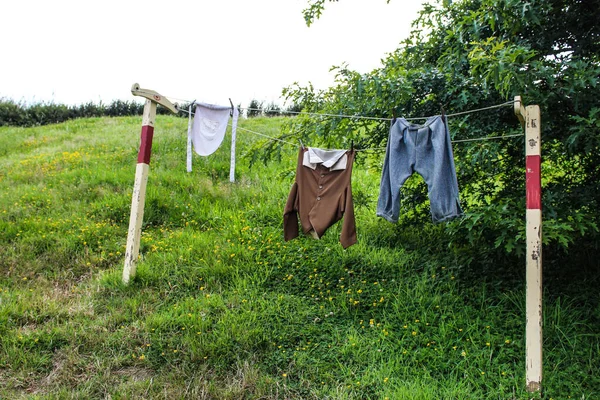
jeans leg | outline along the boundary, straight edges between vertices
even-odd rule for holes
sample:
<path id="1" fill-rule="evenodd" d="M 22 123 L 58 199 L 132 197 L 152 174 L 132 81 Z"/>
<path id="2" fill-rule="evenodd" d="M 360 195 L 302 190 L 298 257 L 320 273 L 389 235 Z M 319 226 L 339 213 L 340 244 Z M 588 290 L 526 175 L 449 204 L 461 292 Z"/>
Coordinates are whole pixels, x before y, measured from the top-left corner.
<path id="1" fill-rule="evenodd" d="M 414 136 L 405 130 L 403 125 L 397 122 L 391 127 L 384 161 L 380 186 L 380 192 L 377 207 L 377 216 L 382 217 L 391 222 L 397 222 L 399 217 L 400 203 L 400 188 L 413 172 L 415 150 L 414 141 Z"/>
<path id="2" fill-rule="evenodd" d="M 417 157 L 415 169 L 424 179 L 428 187 L 431 214 L 433 222 L 442 222 L 460 216 L 463 212 L 459 200 L 459 194 L 450 136 L 447 124 L 439 117 L 429 125 L 430 130 L 429 135 L 421 135 L 417 144 Z"/>

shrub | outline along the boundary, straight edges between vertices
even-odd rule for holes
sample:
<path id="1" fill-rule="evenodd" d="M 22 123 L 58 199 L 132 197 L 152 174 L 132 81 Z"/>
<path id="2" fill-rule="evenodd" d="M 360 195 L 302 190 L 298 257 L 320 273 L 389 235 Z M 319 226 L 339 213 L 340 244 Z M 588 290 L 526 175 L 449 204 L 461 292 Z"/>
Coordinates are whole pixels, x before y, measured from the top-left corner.
<path id="1" fill-rule="evenodd" d="M 263 108 L 264 102 L 260 101 L 256 99 L 252 99 L 247 110 L 247 116 L 250 117 L 254 117 L 263 115 Z"/>
<path id="2" fill-rule="evenodd" d="M 128 101 L 116 100 L 107 105 L 100 102 L 98 104 L 91 102 L 84 103 L 77 105 L 69 106 L 62 104 L 40 102 L 35 104 L 17 103 L 10 99 L 1 98 L 0 101 L 0 126 L 29 126 L 44 125 L 62 122 L 70 119 L 108 116 L 112 117 L 117 116 L 121 116 L 142 115 L 144 104 L 133 101 Z M 159 107 L 156 112 L 161 114 L 169 111 Z"/>

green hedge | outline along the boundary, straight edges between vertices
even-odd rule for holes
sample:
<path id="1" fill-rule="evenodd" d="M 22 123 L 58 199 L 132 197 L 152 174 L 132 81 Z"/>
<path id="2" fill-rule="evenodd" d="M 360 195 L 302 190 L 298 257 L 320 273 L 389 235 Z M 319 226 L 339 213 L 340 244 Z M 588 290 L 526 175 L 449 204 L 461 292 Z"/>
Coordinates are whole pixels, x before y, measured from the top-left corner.
<path id="1" fill-rule="evenodd" d="M 21 102 L 18 103 L 9 99 L 0 99 L 0 126 L 28 126 L 45 125 L 55 123 L 59 123 L 70 119 L 107 116 L 113 117 L 118 116 L 123 116 L 142 115 L 144 104 L 133 101 L 129 101 L 115 100 L 108 104 L 90 102 L 73 106 L 68 106 L 63 104 L 45 103 L 28 104 Z M 159 106 L 156 113 L 163 114 L 171 113 L 169 111 Z M 182 117 L 187 115 L 180 114 Z M 187 105 L 181 106 L 187 108 Z"/>

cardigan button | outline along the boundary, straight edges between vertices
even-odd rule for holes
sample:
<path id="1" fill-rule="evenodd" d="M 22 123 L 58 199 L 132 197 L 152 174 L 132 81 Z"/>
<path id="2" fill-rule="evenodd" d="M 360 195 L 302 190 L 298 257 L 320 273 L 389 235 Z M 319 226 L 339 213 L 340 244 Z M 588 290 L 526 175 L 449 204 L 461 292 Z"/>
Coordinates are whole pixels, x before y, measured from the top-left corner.
<path id="1" fill-rule="evenodd" d="M 320 195 L 318 198 L 317 196 L 317 200 L 321 200 L 321 199 Z"/>

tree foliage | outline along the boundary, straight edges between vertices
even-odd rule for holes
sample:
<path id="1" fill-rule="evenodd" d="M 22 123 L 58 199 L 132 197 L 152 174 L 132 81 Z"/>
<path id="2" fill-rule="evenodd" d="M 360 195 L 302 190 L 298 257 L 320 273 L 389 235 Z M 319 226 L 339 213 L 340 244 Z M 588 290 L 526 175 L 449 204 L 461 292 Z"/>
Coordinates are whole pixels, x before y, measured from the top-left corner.
<path id="1" fill-rule="evenodd" d="M 333 114 L 374 116 L 388 118 L 393 114 L 409 117 L 439 114 L 442 106 L 448 114 L 490 106 L 512 100 L 514 95 L 522 95 L 525 104 L 540 104 L 542 116 L 542 128 L 544 243 L 550 252 L 566 254 L 595 265 L 598 246 L 600 155 L 600 1 L 562 0 L 466 0 L 452 3 L 425 4 L 414 22 L 411 36 L 384 59 L 381 67 L 365 74 L 350 70 L 344 65 L 333 67 L 337 74 L 335 86 L 323 91 L 296 85 L 284 89 L 284 94 L 306 111 Z M 508 139 L 454 143 L 454 149 L 462 201 L 467 213 L 465 218 L 444 226 L 452 248 L 467 260 L 489 257 L 495 260 L 523 254 L 525 249 L 524 230 L 525 188 L 524 175 L 524 138 Z M 356 147 L 385 147 L 389 128 L 389 122 L 346 118 L 317 118 L 303 115 L 287 126 L 285 137 L 296 136 L 310 143 L 333 147 L 346 146 L 353 140 Z M 449 118 L 452 139 L 471 139 L 521 133 L 522 129 L 510 107 Z M 403 190 L 405 198 L 416 200 L 404 202 L 403 224 L 422 223 L 428 219 L 428 207 L 413 207 L 426 202 L 426 188 L 421 180 L 410 181 Z M 304 14 L 308 25 L 321 15 L 326 0 L 311 1 Z M 473 253 L 474 248 L 487 250 Z"/>

